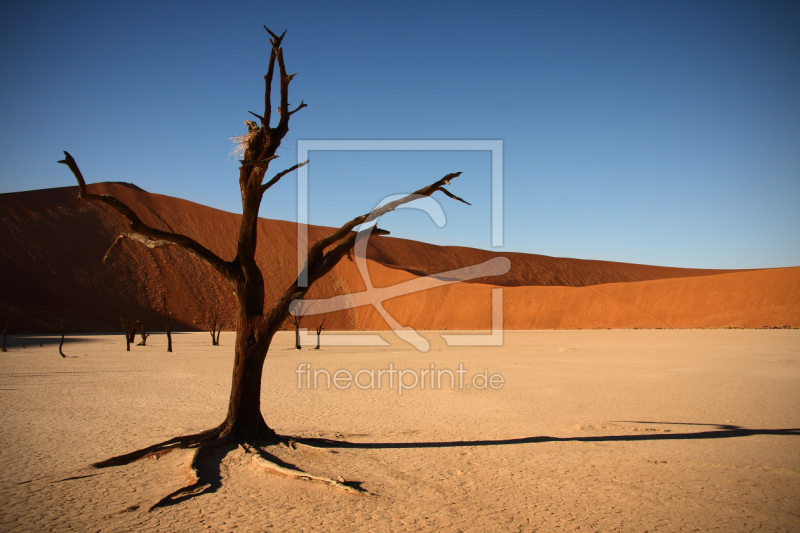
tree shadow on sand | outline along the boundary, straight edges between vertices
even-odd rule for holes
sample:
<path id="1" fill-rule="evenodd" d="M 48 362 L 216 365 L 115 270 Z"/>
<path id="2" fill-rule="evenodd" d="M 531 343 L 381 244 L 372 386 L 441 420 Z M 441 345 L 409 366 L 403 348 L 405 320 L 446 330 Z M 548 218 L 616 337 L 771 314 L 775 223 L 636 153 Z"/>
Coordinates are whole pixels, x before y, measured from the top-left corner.
<path id="1" fill-rule="evenodd" d="M 553 442 L 612 442 L 694 440 L 736 438 L 763 435 L 790 436 L 800 436 L 800 428 L 780 429 L 751 429 L 734 425 L 641 421 L 618 421 L 627 423 L 693 426 L 712 426 L 716 429 L 696 432 L 633 434 L 565 437 L 538 436 L 506 439 L 484 440 L 397 443 L 389 442 L 356 442 L 319 438 L 295 438 L 297 442 L 311 446 L 323 448 L 376 449 L 437 448 L 460 447 L 493 446 Z"/>
<path id="2" fill-rule="evenodd" d="M 360 485 L 364 482 L 341 479 L 335 480 L 311 474 L 284 459 L 268 452 L 270 446 L 281 446 L 294 450 L 299 446 L 326 449 L 410 449 L 496 446 L 558 442 L 619 442 L 696 440 L 738 438 L 763 435 L 782 436 L 800 436 L 800 428 L 774 429 L 755 429 L 726 424 L 711 424 L 641 421 L 616 421 L 622 423 L 714 427 L 704 431 L 672 433 L 673 432 L 565 437 L 538 436 L 504 439 L 490 439 L 455 441 L 402 442 L 356 442 L 322 438 L 277 436 L 277 440 L 262 443 L 256 446 L 231 443 L 217 447 L 197 456 L 192 462 L 192 469 L 196 469 L 197 483 L 173 492 L 152 505 L 148 510 L 175 505 L 199 495 L 215 493 L 222 486 L 221 465 L 224 458 L 229 452 L 240 446 L 251 456 L 256 464 L 283 475 L 305 480 L 325 483 L 352 493 L 375 496 Z M 94 468 L 100 468 L 120 464 L 119 459 L 127 456 L 121 456 L 102 463 L 95 463 Z M 146 455 L 141 453 L 146 449 L 132 453 L 138 457 L 168 453 L 172 449 L 162 449 Z"/>

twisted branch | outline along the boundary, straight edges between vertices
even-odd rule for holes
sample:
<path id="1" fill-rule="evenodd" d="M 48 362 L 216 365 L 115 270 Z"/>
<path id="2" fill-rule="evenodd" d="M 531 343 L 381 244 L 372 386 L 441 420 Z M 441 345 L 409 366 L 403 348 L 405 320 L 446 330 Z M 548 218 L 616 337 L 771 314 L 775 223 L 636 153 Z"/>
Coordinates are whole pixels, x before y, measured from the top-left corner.
<path id="1" fill-rule="evenodd" d="M 394 210 L 401 205 L 405 204 L 420 198 L 430 196 L 437 191 L 442 191 L 447 195 L 465 203 L 465 201 L 455 196 L 444 188 L 444 184 L 450 184 L 450 180 L 459 176 L 461 172 L 448 174 L 441 179 L 406 196 L 389 203 L 368 213 L 355 218 L 348 222 L 328 236 L 314 244 L 309 251 L 309 262 L 323 252 L 325 248 L 342 239 L 358 225 L 371 222 L 384 214 Z"/>
<path id="2" fill-rule="evenodd" d="M 65 159 L 57 162 L 68 166 L 77 180 L 79 188 L 78 200 L 96 201 L 110 206 L 126 218 L 131 232 L 120 236 L 111 247 L 104 258 L 104 262 L 113 251 L 120 243 L 122 238 L 128 238 L 142 243 L 152 248 L 164 245 L 158 243 L 175 244 L 183 248 L 210 265 L 227 279 L 231 280 L 235 278 L 236 273 L 231 263 L 225 261 L 203 246 L 187 236 L 155 229 L 142 222 L 133 210 L 125 204 L 114 197 L 109 195 L 99 195 L 87 193 L 85 181 L 75 159 L 65 150 Z"/>
<path id="3" fill-rule="evenodd" d="M 366 238 L 362 233 L 352 233 L 357 226 L 377 220 L 381 216 L 396 209 L 397 207 L 421 198 L 430 196 L 439 190 L 449 196 L 464 203 L 468 203 L 443 188 L 453 179 L 459 176 L 461 172 L 447 174 L 441 179 L 406 196 L 388 203 L 370 212 L 355 218 L 345 224 L 326 237 L 317 242 L 310 248 L 307 261 L 303 268 L 307 273 L 307 284 L 304 288 L 299 286 L 299 276 L 295 281 L 274 304 L 267 315 L 270 321 L 277 320 L 279 324 L 287 317 L 292 300 L 302 299 L 311 285 L 331 270 L 353 247 L 360 236 Z M 376 229 L 375 234 L 387 235 L 388 231 Z M 325 252 L 332 245 L 335 247 Z"/>

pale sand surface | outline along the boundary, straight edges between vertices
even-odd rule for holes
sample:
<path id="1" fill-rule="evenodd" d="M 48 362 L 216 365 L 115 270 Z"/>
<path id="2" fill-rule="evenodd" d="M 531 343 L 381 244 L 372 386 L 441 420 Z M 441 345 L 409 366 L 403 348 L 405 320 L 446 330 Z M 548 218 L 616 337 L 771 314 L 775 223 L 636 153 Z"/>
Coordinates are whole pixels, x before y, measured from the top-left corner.
<path id="1" fill-rule="evenodd" d="M 312 531 L 574 531 L 788 531 L 800 529 L 800 434 L 800 392 L 800 330 L 616 330 L 505 332 L 505 347 L 448 348 L 437 334 L 428 332 L 432 350 L 423 354 L 386 333 L 392 347 L 325 347 L 320 351 L 291 349 L 294 333 L 279 333 L 266 363 L 262 407 L 268 423 L 280 433 L 375 444 L 366 448 L 277 450 L 274 454 L 312 473 L 355 481 L 377 496 L 351 495 L 331 486 L 292 479 L 260 469 L 241 448 L 229 451 L 216 471 L 221 485 L 214 491 L 150 513 L 145 508 L 188 481 L 189 450 L 116 468 L 90 471 L 89 463 L 219 423 L 225 414 L 232 362 L 233 333 L 224 332 L 221 347 L 210 347 L 208 333 L 175 335 L 175 354 L 165 354 L 165 336 L 153 335 L 147 344 L 126 354 L 122 336 L 85 336 L 64 345 L 69 359 L 61 360 L 55 344 L 20 348 L 21 337 L 13 339 L 10 353 L 0 354 L 0 466 L 0 529 L 7 531 Z M 502 390 L 448 390 L 412 390 L 398 396 L 397 390 L 298 390 L 296 370 L 301 362 L 318 369 L 428 368 L 456 369 L 461 362 L 471 375 L 487 369 L 506 378 Z"/>

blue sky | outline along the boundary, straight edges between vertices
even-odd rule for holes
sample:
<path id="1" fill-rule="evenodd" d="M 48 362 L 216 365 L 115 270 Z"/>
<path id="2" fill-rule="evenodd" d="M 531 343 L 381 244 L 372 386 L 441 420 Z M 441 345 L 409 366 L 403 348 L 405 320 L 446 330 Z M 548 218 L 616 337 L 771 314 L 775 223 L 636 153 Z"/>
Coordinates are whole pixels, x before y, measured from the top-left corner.
<path id="1" fill-rule="evenodd" d="M 128 181 L 148 190 L 239 213 L 237 167 L 228 138 L 246 131 L 243 122 L 263 106 L 263 80 L 269 49 L 264 23 L 276 32 L 288 28 L 284 46 L 288 70 L 299 73 L 291 85 L 290 103 L 310 105 L 294 117 L 274 172 L 294 164 L 298 139 L 499 139 L 504 142 L 505 250 L 569 257 L 699 268 L 748 268 L 800 266 L 800 5 L 796 2 L 525 2 L 491 5 L 486 2 L 319 3 L 307 2 L 36 3 L 4 3 L 0 11 L 0 193 L 74 184 L 68 169 L 56 163 L 64 149 L 74 154 L 88 181 Z M 487 152 L 361 152 L 339 153 L 312 152 L 309 170 L 311 223 L 335 226 L 373 207 L 384 195 L 409 192 L 452 171 L 465 172 L 451 187 L 474 207 L 442 200 L 449 223 L 442 229 L 414 210 L 389 215 L 381 224 L 395 235 L 429 242 L 491 249 L 490 157 Z M 272 190 L 262 207 L 261 216 L 293 220 L 297 214 L 293 175 Z"/>

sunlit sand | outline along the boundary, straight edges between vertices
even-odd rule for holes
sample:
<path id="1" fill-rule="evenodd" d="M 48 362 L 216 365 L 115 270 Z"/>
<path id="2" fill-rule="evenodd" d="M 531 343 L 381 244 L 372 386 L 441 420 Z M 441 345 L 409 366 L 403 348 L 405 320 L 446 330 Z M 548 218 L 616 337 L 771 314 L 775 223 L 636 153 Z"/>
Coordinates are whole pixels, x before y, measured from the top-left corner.
<path id="1" fill-rule="evenodd" d="M 0 517 L 6 531 L 242 530 L 440 531 L 635 530 L 795 530 L 800 512 L 800 336 L 799 330 L 506 331 L 504 347 L 447 348 L 438 333 L 425 332 L 433 348 L 427 353 L 418 352 L 389 333 L 382 333 L 390 347 L 329 347 L 293 350 L 294 333 L 279 332 L 264 368 L 262 410 L 268 423 L 281 434 L 335 441 L 326 448 L 277 448 L 272 452 L 283 461 L 318 475 L 358 484 L 371 494 L 350 494 L 330 485 L 293 479 L 262 469 L 240 448 L 227 450 L 218 470 L 210 463 L 216 484 L 209 492 L 148 513 L 147 508 L 166 494 L 188 483 L 191 450 L 181 450 L 121 467 L 92 471 L 90 463 L 219 423 L 225 415 L 233 357 L 233 332 L 223 332 L 220 347 L 211 347 L 208 333 L 174 334 L 175 353 L 165 353 L 166 337 L 154 333 L 147 345 L 125 353 L 123 335 L 67 338 L 62 359 L 53 338 L 11 337 L 9 353 L 0 354 L 1 434 Z M 505 378 L 501 388 L 450 388 L 446 377 L 440 388 L 382 389 L 297 387 L 302 363 L 313 369 L 358 371 L 388 369 L 466 369 L 465 385 L 484 370 Z"/>

